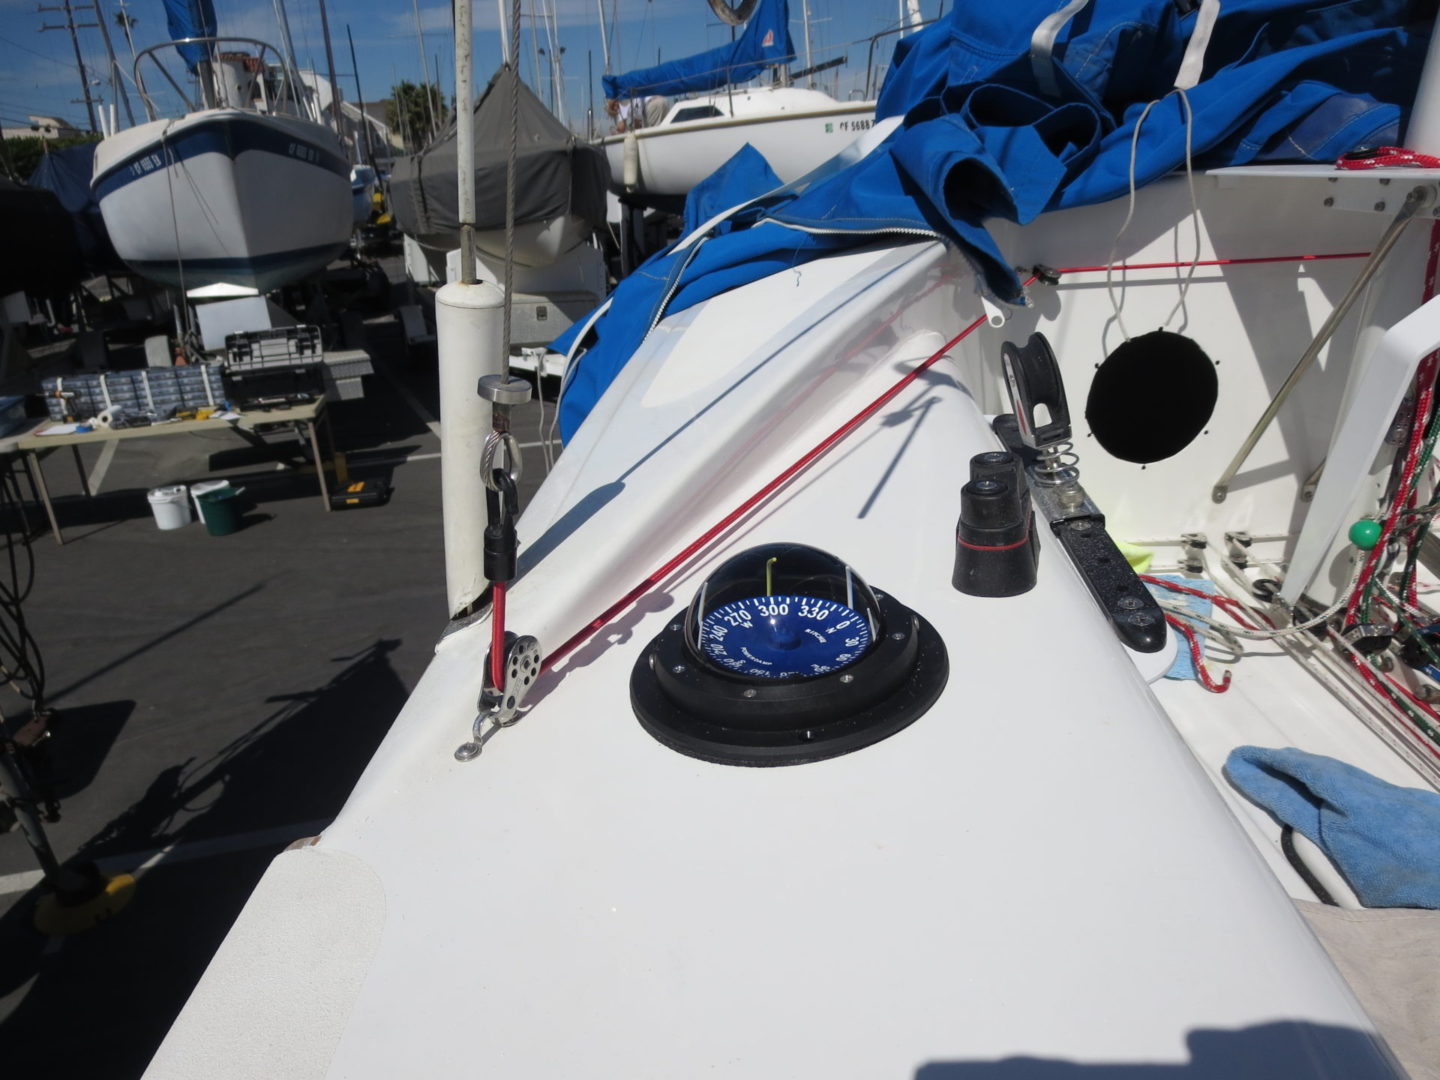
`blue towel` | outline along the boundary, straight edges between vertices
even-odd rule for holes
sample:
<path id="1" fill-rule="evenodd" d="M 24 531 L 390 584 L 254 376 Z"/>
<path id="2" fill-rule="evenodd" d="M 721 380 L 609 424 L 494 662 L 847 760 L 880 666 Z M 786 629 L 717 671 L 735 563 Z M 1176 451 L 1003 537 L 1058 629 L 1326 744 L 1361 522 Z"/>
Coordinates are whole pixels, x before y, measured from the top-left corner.
<path id="1" fill-rule="evenodd" d="M 1317 844 L 1336 865 L 1363 904 L 1369 907 L 1440 908 L 1440 795 L 1423 790 L 1399 787 L 1337 760 L 1291 748 L 1277 750 L 1244 745 L 1230 752 L 1224 769 L 1229 781 L 1246 797 Z"/>
<path id="2" fill-rule="evenodd" d="M 1197 636 L 1202 634 L 1203 626 L 1200 620 L 1209 616 L 1214 606 L 1212 600 L 1170 590 L 1161 586 L 1147 583 L 1146 587 L 1155 598 L 1171 603 L 1177 603 L 1197 617 L 1193 618 L 1181 613 L 1174 613 L 1196 630 Z M 1198 680 L 1198 674 L 1188 640 L 1177 631 L 1173 633 L 1178 645 L 1174 661 L 1164 677 L 1175 680 Z M 1177 574 L 1161 574 L 1161 578 L 1213 595 L 1217 592 L 1216 585 L 1208 580 L 1192 578 Z M 1205 640 L 1203 636 L 1198 636 L 1202 660 L 1205 650 Z"/>

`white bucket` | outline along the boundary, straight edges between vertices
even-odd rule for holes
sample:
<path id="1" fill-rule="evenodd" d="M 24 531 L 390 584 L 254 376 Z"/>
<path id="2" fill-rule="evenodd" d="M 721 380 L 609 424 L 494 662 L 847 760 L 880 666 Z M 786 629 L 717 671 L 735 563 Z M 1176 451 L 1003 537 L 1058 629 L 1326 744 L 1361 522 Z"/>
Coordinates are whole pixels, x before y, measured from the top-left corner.
<path id="1" fill-rule="evenodd" d="M 189 491 L 195 510 L 196 519 L 203 524 L 205 520 L 203 506 L 198 497 L 205 493 L 229 487 L 231 483 L 227 480 L 209 480 L 190 485 Z"/>
<path id="2" fill-rule="evenodd" d="M 190 523 L 192 519 L 188 496 L 188 489 L 184 484 L 153 489 L 148 494 L 149 503 L 159 529 L 164 530 L 178 529 Z"/>

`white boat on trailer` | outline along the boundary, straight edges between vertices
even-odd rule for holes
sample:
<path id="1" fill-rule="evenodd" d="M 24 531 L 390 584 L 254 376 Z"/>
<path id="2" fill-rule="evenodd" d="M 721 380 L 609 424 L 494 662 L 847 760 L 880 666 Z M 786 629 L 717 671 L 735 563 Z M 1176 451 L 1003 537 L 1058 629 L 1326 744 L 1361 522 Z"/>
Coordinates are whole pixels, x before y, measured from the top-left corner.
<path id="1" fill-rule="evenodd" d="M 1440 668 L 1398 648 L 1426 635 L 1435 568 L 1391 574 L 1406 546 L 1430 562 L 1413 519 L 1437 511 L 1428 452 L 1440 439 L 1431 353 L 1440 343 L 1436 232 L 1440 158 L 1386 172 L 1257 163 L 1150 182 L 1150 143 L 1135 194 L 989 225 L 1000 263 L 979 242 L 900 227 L 848 243 L 786 224 L 783 207 L 744 229 L 727 213 L 696 230 L 577 334 L 562 419 L 569 441 L 537 495 L 515 522 L 504 410 L 483 456 L 491 407 L 469 395 L 488 349 L 490 401 L 508 401 L 495 286 L 453 283 L 441 291 L 442 334 L 469 324 L 471 338 L 441 337 L 449 627 L 420 683 L 336 821 L 274 860 L 152 1062 L 148 1077 L 763 1076 L 1361 1078 L 1433 1075 L 1436 912 L 1375 895 L 1375 869 L 1304 843 L 1237 789 L 1236 747 L 1290 747 L 1358 767 L 1433 813 L 1440 770 L 1433 704 Z M 1171 583 L 1213 596 L 1214 610 L 1160 611 L 1107 537 L 1144 547 Z M 1351 65 L 1365 46 L 1296 3 L 1287 32 Z M 898 114 L 862 139 L 850 168 L 889 164 Z M 1440 97 L 1423 94 L 1408 140 L 1440 153 Z M 1038 267 L 1020 306 L 992 297 L 1011 264 Z M 1077 49 L 1135 5 L 1113 4 L 1060 43 Z M 1374 17 L 1395 46 L 1425 52 L 1390 5 Z M 1216 26 L 1217 43 L 1247 35 L 1245 0 L 1233 0 Z M 973 46 L 995 31 L 979 6 L 956 10 Z M 1175 663 L 1190 632 L 1213 636 L 1188 673 Z M 1394 549 L 1346 526 L 1358 517 L 1402 539 Z M 1175 148 L 1178 107 L 1156 120 L 1159 146 Z M 1434 861 L 1403 864 L 1380 887 L 1435 871 Z M 761 246 L 797 252 L 777 271 Z"/>
<path id="2" fill-rule="evenodd" d="M 602 139 L 614 188 L 632 204 L 679 212 L 689 191 L 748 144 L 762 154 L 782 183 L 798 179 L 838 153 L 874 124 L 874 100 L 841 102 L 820 90 L 790 85 L 789 67 L 797 55 L 790 37 L 787 0 L 742 0 L 733 8 L 724 0 L 710 0 L 710 8 L 726 24 L 745 27 L 739 36 L 726 45 L 674 61 L 603 78 L 607 100 L 627 103 L 622 109 L 626 130 Z M 679 95 L 656 124 L 642 126 L 634 122 L 652 101 L 658 103 Z M 771 85 L 757 85 L 754 80 L 768 73 Z"/>
<path id="3" fill-rule="evenodd" d="M 92 186 L 118 257 L 140 276 L 186 290 L 222 284 L 266 292 L 319 270 L 345 250 L 353 227 L 351 168 L 338 137 L 320 121 L 292 69 L 271 46 L 251 38 L 197 36 L 148 48 L 138 55 L 134 74 L 150 120 L 107 137 L 97 146 Z M 147 60 L 186 102 L 185 115 L 165 118 L 156 102 L 157 90 L 145 86 Z M 182 51 L 198 72 L 203 97 L 195 100 L 165 68 L 161 53 Z"/>
<path id="4" fill-rule="evenodd" d="M 657 125 L 607 137 L 602 140 L 615 190 L 630 193 L 644 201 L 678 203 L 697 184 L 720 167 L 747 143 L 761 153 L 783 183 L 797 179 L 839 152 L 874 124 L 874 102 L 841 102 L 818 90 L 794 86 L 746 86 L 678 100 Z"/>

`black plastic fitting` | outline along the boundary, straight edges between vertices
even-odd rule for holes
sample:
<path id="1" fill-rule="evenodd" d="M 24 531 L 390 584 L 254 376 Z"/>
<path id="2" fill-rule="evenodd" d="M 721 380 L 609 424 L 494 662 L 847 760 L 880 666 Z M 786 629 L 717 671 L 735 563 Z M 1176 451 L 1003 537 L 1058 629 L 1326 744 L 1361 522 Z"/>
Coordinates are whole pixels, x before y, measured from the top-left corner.
<path id="1" fill-rule="evenodd" d="M 971 461 L 971 480 L 962 487 L 960 516 L 956 534 L 956 555 L 952 584 L 959 591 L 976 596 L 999 597 L 1019 595 L 1035 586 L 1038 549 L 1026 482 L 1020 460 L 1005 450 L 976 455 Z"/>

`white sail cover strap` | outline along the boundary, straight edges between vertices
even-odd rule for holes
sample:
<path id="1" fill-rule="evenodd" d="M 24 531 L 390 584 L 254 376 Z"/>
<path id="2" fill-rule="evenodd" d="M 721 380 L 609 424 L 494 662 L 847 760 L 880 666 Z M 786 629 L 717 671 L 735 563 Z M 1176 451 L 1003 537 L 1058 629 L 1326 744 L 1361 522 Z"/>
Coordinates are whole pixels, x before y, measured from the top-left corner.
<path id="1" fill-rule="evenodd" d="M 1030 60 L 1033 73 L 1043 93 L 1049 97 L 1059 94 L 1059 85 L 1054 73 L 1053 52 L 1058 35 L 1071 19 L 1087 6 L 1090 0 L 1072 0 L 1067 5 L 1042 21 L 1032 35 L 1030 47 Z"/>
<path id="2" fill-rule="evenodd" d="M 1191 37 L 1174 84 L 1176 89 L 1189 90 L 1200 81 L 1204 59 L 1221 6 L 1220 0 L 1202 0 Z"/>
<path id="3" fill-rule="evenodd" d="M 1062 8 L 1042 21 L 1032 35 L 1030 46 L 1030 59 L 1033 74 L 1042 92 L 1048 96 L 1056 96 L 1060 89 L 1055 73 L 1053 53 L 1059 34 L 1068 23 L 1087 6 L 1090 0 L 1072 0 Z M 1177 89 L 1188 90 L 1200 81 L 1204 58 L 1220 9 L 1220 0 L 1202 0 L 1191 37 L 1174 84 Z"/>

